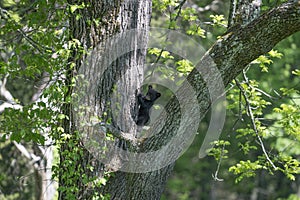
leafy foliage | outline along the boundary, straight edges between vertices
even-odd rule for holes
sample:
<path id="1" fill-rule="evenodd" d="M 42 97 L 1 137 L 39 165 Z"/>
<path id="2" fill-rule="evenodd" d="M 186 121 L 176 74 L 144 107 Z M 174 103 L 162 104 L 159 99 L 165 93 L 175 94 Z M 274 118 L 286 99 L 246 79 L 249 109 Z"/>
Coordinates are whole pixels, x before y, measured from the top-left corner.
<path id="1" fill-rule="evenodd" d="M 62 146 L 68 146 L 69 151 L 61 152 L 65 157 L 64 161 L 56 157 L 57 163 L 53 168 L 53 179 L 62 180 L 67 184 L 59 187 L 58 190 L 66 192 L 68 199 L 73 199 L 75 194 L 79 192 L 77 184 L 79 180 L 83 180 L 83 183 L 91 188 L 100 187 L 106 184 L 106 175 L 95 177 L 91 175 L 94 169 L 90 167 L 90 171 L 85 171 L 81 164 L 84 148 L 78 144 L 78 134 L 67 132 L 61 125 L 71 117 L 62 113 L 62 108 L 72 101 L 72 97 L 66 95 L 70 87 L 76 86 L 76 77 L 72 78 L 70 82 L 65 81 L 65 77 L 69 75 L 67 69 L 75 66 L 70 59 L 74 49 L 82 53 L 84 52 L 79 41 L 70 38 L 67 26 L 68 20 L 72 14 L 76 15 L 76 10 L 85 8 L 87 5 L 83 4 L 75 5 L 69 5 L 65 0 L 53 1 L 30 1 L 26 0 L 16 1 L 3 0 L 0 4 L 0 17 L 1 21 L 0 38 L 0 50 L 1 54 L 0 59 L 0 78 L 7 76 L 8 80 L 7 88 L 14 84 L 15 88 L 9 88 L 13 96 L 20 97 L 14 99 L 14 103 L 20 104 L 21 108 L 17 110 L 8 108 L 0 115 L 0 134 L 3 141 L 9 138 L 9 140 L 26 145 L 28 144 L 45 145 L 45 141 L 53 141 L 50 145 L 55 145 L 59 148 Z M 32 185 L 30 190 L 23 190 L 19 193 L 11 194 L 11 199 L 32 199 L 36 191 Z M 43 91 L 38 101 L 34 100 L 32 95 L 38 92 L 39 87 L 45 84 Z M 1 170 L 1 176 L 2 178 L 0 188 L 3 193 L 2 183 L 9 179 L 3 173 L 6 171 Z M 107 196 L 95 193 L 94 199 L 107 199 Z M 19 90 L 24 83 L 24 80 L 31 80 L 26 82 L 29 86 L 26 90 Z M 9 198 L 9 191 L 13 191 L 11 188 L 4 191 L 5 198 Z"/>
<path id="2" fill-rule="evenodd" d="M 213 156 L 214 156 L 214 158 L 218 161 L 220 161 L 220 159 L 228 158 L 228 150 L 225 149 L 225 147 L 230 145 L 230 142 L 229 141 L 219 140 L 214 142 L 213 143 L 214 147 L 209 151 L 208 155 Z"/>
<path id="3" fill-rule="evenodd" d="M 261 169 L 265 168 L 264 166 L 259 163 L 259 161 L 252 162 L 249 160 L 245 161 L 241 161 L 237 164 L 236 165 L 229 168 L 229 171 L 234 173 L 235 174 L 239 174 L 239 176 L 236 180 L 236 182 L 237 182 L 241 181 L 244 177 L 248 177 L 246 178 L 252 177 L 256 175 L 255 171 Z"/>

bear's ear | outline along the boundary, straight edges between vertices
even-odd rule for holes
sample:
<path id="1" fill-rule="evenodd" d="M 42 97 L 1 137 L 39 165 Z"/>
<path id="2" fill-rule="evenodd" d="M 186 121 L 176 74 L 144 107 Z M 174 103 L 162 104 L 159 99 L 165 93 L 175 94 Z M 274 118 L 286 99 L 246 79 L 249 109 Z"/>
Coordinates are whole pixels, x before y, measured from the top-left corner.
<path id="1" fill-rule="evenodd" d="M 159 93 L 156 94 L 157 98 L 161 96 L 161 93 L 157 92 Z"/>
<path id="2" fill-rule="evenodd" d="M 152 85 L 149 85 L 148 88 L 150 90 L 153 88 Z"/>

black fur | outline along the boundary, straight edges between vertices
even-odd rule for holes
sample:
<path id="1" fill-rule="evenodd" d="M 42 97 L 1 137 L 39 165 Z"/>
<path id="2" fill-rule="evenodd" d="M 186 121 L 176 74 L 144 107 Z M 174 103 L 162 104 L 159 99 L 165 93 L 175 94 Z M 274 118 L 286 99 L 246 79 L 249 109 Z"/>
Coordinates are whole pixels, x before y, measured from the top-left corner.
<path id="1" fill-rule="evenodd" d="M 155 100 L 157 100 L 161 95 L 162 94 L 153 89 L 151 85 L 148 86 L 148 91 L 145 97 L 141 94 L 138 94 L 137 99 L 138 97 L 138 102 L 139 108 L 138 115 L 137 119 L 136 124 L 140 126 L 143 126 L 149 122 L 150 116 L 150 109 L 153 105 Z"/>

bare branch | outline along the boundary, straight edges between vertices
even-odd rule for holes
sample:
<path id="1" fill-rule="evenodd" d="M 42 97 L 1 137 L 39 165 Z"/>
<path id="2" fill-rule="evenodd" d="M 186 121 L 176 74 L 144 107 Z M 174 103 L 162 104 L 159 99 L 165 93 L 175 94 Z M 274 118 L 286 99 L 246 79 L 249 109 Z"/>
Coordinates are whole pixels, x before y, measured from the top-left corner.
<path id="1" fill-rule="evenodd" d="M 42 77 L 38 83 L 37 88 L 37 90 L 33 95 L 31 99 L 32 102 L 34 102 L 38 100 L 44 89 L 48 86 L 49 86 L 50 80 L 51 82 L 49 73 L 45 72 L 43 72 Z"/>
<path id="2" fill-rule="evenodd" d="M 1 113 L 7 108 L 18 109 L 22 109 L 20 108 L 24 107 L 18 104 L 12 104 L 5 102 L 1 104 L 0 107 L 0 113 Z"/>
<path id="3" fill-rule="evenodd" d="M 216 173 L 212 175 L 213 179 L 216 181 L 221 181 L 225 180 L 223 179 L 218 178 L 219 168 L 220 170 L 221 163 L 223 159 L 225 148 L 225 142 L 222 147 L 222 149 L 219 161 L 218 162 L 217 168 L 215 172 Z"/>
<path id="4" fill-rule="evenodd" d="M 29 152 L 24 145 L 21 144 L 14 141 L 13 142 L 14 144 L 17 148 L 25 157 L 29 159 L 31 164 L 33 164 L 33 166 L 37 169 L 39 169 L 39 165 L 35 164 L 38 162 L 42 159 L 41 157 Z"/>
<path id="5" fill-rule="evenodd" d="M 0 96 L 2 96 L 5 100 L 7 102 L 2 102 L 4 103 L 0 104 L 0 113 L 2 113 L 6 108 L 21 109 L 23 106 L 20 105 L 15 103 L 15 101 L 11 93 L 5 87 L 7 82 L 8 74 L 4 77 L 3 82 L 1 79 L 0 82 Z"/>
<path id="6" fill-rule="evenodd" d="M 7 74 L 4 78 L 2 82 L 0 79 L 0 96 L 4 97 L 7 102 L 12 104 L 15 103 L 14 99 L 12 95 L 6 88 L 7 79 L 9 75 Z"/>

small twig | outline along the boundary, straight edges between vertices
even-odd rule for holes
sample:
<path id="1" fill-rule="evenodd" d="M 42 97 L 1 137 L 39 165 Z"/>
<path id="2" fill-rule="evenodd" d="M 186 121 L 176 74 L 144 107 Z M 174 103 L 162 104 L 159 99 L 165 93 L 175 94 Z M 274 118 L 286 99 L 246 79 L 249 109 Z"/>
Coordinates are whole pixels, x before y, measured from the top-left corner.
<path id="1" fill-rule="evenodd" d="M 28 42 L 42 54 L 43 53 L 41 49 L 40 49 L 38 44 L 28 36 L 26 34 L 23 30 L 19 29 L 17 30 Z"/>
<path id="2" fill-rule="evenodd" d="M 217 168 L 215 174 L 212 175 L 213 179 L 216 181 L 222 181 L 225 179 L 219 179 L 218 176 L 219 171 L 221 163 L 223 158 L 225 148 L 225 144 L 224 142 L 222 149 L 219 162 L 218 163 Z"/>
<path id="3" fill-rule="evenodd" d="M 275 99 L 276 100 L 281 98 L 281 96 L 279 97 L 275 97 L 260 89 L 252 86 L 253 85 L 249 84 L 248 77 L 246 75 L 247 71 L 243 70 L 242 73 L 243 77 L 246 82 L 244 83 L 248 84 L 246 85 L 253 89 L 261 93 L 267 97 L 271 99 Z"/>
<path id="4" fill-rule="evenodd" d="M 182 8 L 186 1 L 187 0 L 182 0 L 184 1 L 181 1 L 179 5 L 177 7 L 176 6 L 174 10 L 175 10 L 179 9 L 174 19 L 175 22 L 178 18 L 181 12 Z"/>
<path id="5" fill-rule="evenodd" d="M 252 125 L 256 135 L 259 141 L 259 142 L 264 154 L 265 154 L 266 158 L 273 168 L 276 170 L 277 168 L 269 157 L 267 153 L 263 142 L 260 136 L 255 123 L 255 119 L 252 110 L 251 105 L 247 96 L 243 88 L 237 79 L 235 79 L 237 86 L 240 90 L 245 100 L 247 109 L 251 122 Z M 246 82 L 248 80 L 246 76 L 245 78 Z"/>
<path id="6" fill-rule="evenodd" d="M 271 99 L 277 100 L 280 99 L 280 98 L 272 96 L 266 92 L 258 88 L 252 87 L 254 86 L 249 85 L 250 87 L 257 91 L 261 93 L 267 97 Z"/>

